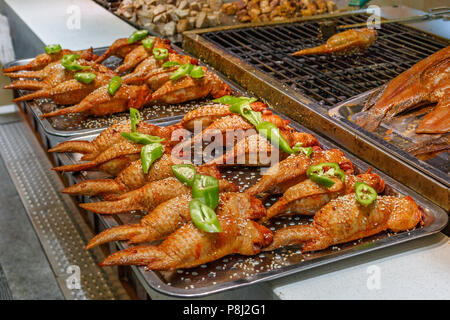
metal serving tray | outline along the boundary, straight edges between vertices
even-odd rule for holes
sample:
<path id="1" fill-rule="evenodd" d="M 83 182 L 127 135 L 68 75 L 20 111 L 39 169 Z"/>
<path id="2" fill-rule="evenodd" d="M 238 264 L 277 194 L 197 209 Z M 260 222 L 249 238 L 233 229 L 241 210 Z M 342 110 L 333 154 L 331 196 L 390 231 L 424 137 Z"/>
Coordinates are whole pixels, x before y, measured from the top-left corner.
<path id="1" fill-rule="evenodd" d="M 288 116 L 304 126 L 327 137 L 331 137 L 333 141 L 374 166 L 447 210 L 450 210 L 450 188 L 419 163 L 413 163 L 406 158 L 407 154 L 396 153 L 388 148 L 380 146 L 367 136 L 353 130 L 349 125 L 337 118 L 333 118 L 328 115 L 328 110 L 331 106 L 322 105 L 298 90 L 276 78 L 272 74 L 244 60 L 208 39 L 208 33 L 212 35 L 227 31 L 233 32 L 242 29 L 251 32 L 257 27 L 268 28 L 261 24 L 251 24 L 221 28 L 215 28 L 199 31 L 190 31 L 185 33 L 183 48 L 186 52 L 190 52 L 209 65 L 215 68 L 256 96 L 262 97 L 278 111 Z M 290 22 L 300 23 L 326 19 L 340 19 L 344 23 L 355 21 L 352 16 L 364 14 L 364 10 L 352 12 L 333 14 L 323 17 L 312 17 L 296 19 Z M 282 23 L 271 23 L 270 26 L 288 26 L 289 21 Z M 382 72 L 386 66 L 383 63 L 376 65 L 375 72 L 379 67 Z M 373 88 L 379 87 L 378 79 L 374 79 Z M 331 73 L 339 73 L 339 67 L 335 67 Z M 401 70 L 397 70 L 391 74 L 393 78 Z M 322 70 L 317 69 L 317 74 L 320 79 Z M 406 28 L 414 30 L 416 29 L 400 25 L 402 30 Z M 339 75 L 345 78 L 349 82 L 349 75 Z M 320 65 L 319 57 L 315 64 Z M 389 53 L 389 48 L 383 51 Z M 403 69 L 407 66 L 400 64 Z M 384 81 L 390 80 L 386 77 Z M 347 99 L 343 97 L 341 101 Z"/>
<path id="2" fill-rule="evenodd" d="M 51 148 L 55 144 L 75 136 L 93 134 L 99 132 L 115 123 L 128 119 L 128 112 L 124 112 L 102 116 L 93 116 L 77 114 L 66 115 L 49 118 L 42 118 L 41 115 L 46 112 L 52 111 L 55 105 L 49 99 L 39 99 L 37 100 L 27 101 L 16 103 L 28 115 L 30 120 L 37 131 L 41 130 L 45 132 L 49 141 L 47 148 Z M 163 105 L 149 106 L 141 109 L 141 114 L 144 120 L 157 124 L 168 119 L 180 118 L 185 114 L 201 105 L 210 103 L 211 99 L 206 98 L 192 102 L 188 102 L 174 105 Z M 114 69 L 120 63 L 121 59 L 110 57 L 103 64 Z M 11 62 L 3 66 L 6 68 L 17 65 L 22 65 L 27 63 L 33 59 L 23 59 Z M 235 91 L 238 89 L 219 73 L 209 68 L 211 72 L 215 73 Z M 106 51 L 107 47 L 93 49 L 95 54 L 100 55 Z M 19 90 L 15 90 L 15 96 L 20 96 L 25 95 L 29 91 Z M 172 45 L 173 49 L 181 54 L 185 54 L 179 47 Z"/>
<path id="3" fill-rule="evenodd" d="M 375 169 L 374 171 L 382 177 L 386 183 L 385 194 L 394 195 L 402 194 L 411 196 L 419 205 L 424 215 L 424 226 L 408 232 L 396 233 L 384 232 L 374 236 L 342 245 L 334 246 L 328 249 L 310 253 L 302 254 L 298 247 L 285 248 L 272 252 L 265 252 L 256 256 L 248 257 L 237 255 L 228 256 L 213 262 L 190 269 L 182 269 L 168 272 L 146 271 L 144 267 L 132 267 L 141 283 L 146 290 L 153 289 L 167 295 L 190 298 L 203 296 L 248 285 L 281 277 L 350 257 L 418 238 L 438 232 L 444 228 L 449 220 L 446 212 L 426 199 Z M 225 167 L 220 170 L 224 177 L 238 185 L 242 191 L 255 183 L 260 177 L 259 169 L 254 167 Z M 107 228 L 123 224 L 136 223 L 141 217 L 138 212 L 113 216 L 91 214 L 92 223 L 97 226 L 96 232 L 101 230 L 98 226 L 97 220 Z M 282 217 L 273 221 L 269 226 L 273 231 L 286 226 L 307 223 L 311 221 L 311 217 L 291 216 L 293 217 Z M 67 173 L 72 184 L 83 180 L 103 177 L 97 172 L 82 172 L 74 174 Z M 59 154 L 59 164 L 70 164 L 78 162 L 80 155 L 76 154 Z M 369 165 L 346 152 L 347 157 L 352 161 L 359 172 L 363 172 L 369 169 Z M 321 144 L 325 149 L 336 148 L 335 144 L 324 138 L 317 136 Z M 299 131 L 313 133 L 296 122 L 291 122 L 292 127 Z M 84 202 L 98 200 L 97 198 L 78 197 L 78 200 Z M 123 242 L 118 242 L 117 246 L 119 250 L 129 247 Z M 277 198 L 273 197 L 265 202 L 265 206 L 270 206 Z M 178 122 L 176 119 L 160 124 L 165 126 Z M 92 140 L 97 135 L 90 135 L 79 139 Z"/>
<path id="4" fill-rule="evenodd" d="M 394 153 L 400 158 L 419 169 L 423 169 L 431 176 L 446 186 L 450 188 L 450 173 L 449 150 L 443 151 L 432 157 L 427 157 L 422 160 L 415 156 L 405 151 L 406 148 L 419 142 L 416 136 L 411 134 L 407 135 L 404 128 L 414 124 L 418 118 L 417 111 L 404 116 L 398 116 L 391 125 L 382 122 L 379 128 L 373 133 L 366 130 L 360 127 L 354 122 L 355 118 L 362 109 L 367 100 L 378 93 L 381 88 L 379 88 L 357 96 L 338 105 L 329 111 L 329 115 L 338 119 L 343 122 L 356 134 L 361 134 L 388 152 Z M 431 135 L 421 135 L 428 138 Z"/>

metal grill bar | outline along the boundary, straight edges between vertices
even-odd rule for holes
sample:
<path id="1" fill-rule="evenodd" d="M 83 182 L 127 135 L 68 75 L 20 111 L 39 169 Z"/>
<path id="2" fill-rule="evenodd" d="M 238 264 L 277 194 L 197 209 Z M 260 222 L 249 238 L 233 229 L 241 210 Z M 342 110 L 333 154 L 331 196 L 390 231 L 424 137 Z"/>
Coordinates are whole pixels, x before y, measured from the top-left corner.
<path id="1" fill-rule="evenodd" d="M 305 48 L 319 45 L 324 42 L 319 38 L 319 24 L 317 20 L 270 26 L 224 30 L 203 33 L 202 37 L 250 64 L 261 71 L 273 77 L 284 85 L 290 87 L 328 107 L 362 93 L 380 86 L 412 66 L 414 64 L 448 45 L 443 41 L 436 39 L 429 35 L 401 24 L 386 24 L 379 30 L 379 38 L 366 53 L 345 57 L 335 57 L 328 55 L 293 57 L 289 53 Z M 338 25 L 366 22 L 367 14 L 357 14 L 330 18 L 336 21 Z"/>

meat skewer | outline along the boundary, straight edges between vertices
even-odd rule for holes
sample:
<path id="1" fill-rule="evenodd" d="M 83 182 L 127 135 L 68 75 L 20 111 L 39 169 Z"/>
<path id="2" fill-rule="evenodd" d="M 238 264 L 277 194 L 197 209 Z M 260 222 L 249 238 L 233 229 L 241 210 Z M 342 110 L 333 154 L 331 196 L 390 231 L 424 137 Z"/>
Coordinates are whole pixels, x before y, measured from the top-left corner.
<path id="1" fill-rule="evenodd" d="M 374 29 L 370 29 L 365 28 L 361 29 L 353 29 L 344 31 L 334 35 L 328 39 L 326 43 L 317 47 L 301 50 L 291 54 L 293 56 L 298 56 L 318 54 L 349 54 L 357 52 L 362 52 L 371 46 L 377 38 L 378 32 Z"/>
<path id="2" fill-rule="evenodd" d="M 400 198 L 388 196 L 378 197 L 375 203 L 366 208 L 358 203 L 354 194 L 351 194 L 332 200 L 315 214 L 313 223 L 307 225 L 295 226 L 283 228 L 275 232 L 272 244 L 264 249 L 264 252 L 291 245 L 299 244 L 303 244 L 302 251 L 305 252 L 325 249 L 333 245 L 347 242 L 359 239 L 373 235 L 389 229 L 395 232 L 410 230 L 422 223 L 422 214 L 414 200 L 408 196 Z"/>

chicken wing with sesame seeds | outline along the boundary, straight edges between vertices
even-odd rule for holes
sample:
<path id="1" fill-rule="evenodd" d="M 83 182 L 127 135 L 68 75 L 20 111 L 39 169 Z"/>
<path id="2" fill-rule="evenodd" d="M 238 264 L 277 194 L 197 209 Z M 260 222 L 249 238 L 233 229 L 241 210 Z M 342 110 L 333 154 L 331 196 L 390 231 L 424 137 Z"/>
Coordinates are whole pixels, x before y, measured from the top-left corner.
<path id="1" fill-rule="evenodd" d="M 369 172 L 358 175 L 346 175 L 345 182 L 339 179 L 333 178 L 335 184 L 329 188 L 320 185 L 309 179 L 307 179 L 287 189 L 285 193 L 268 209 L 267 214 L 261 221 L 265 221 L 277 216 L 288 214 L 313 215 L 323 206 L 333 199 L 346 194 L 354 193 L 354 187 L 356 182 L 361 181 L 366 183 L 373 188 L 379 193 L 383 192 L 385 184 L 383 179 L 379 175 Z"/>
<path id="2" fill-rule="evenodd" d="M 288 188 L 306 179 L 306 172 L 309 166 L 325 162 L 333 162 L 338 163 L 342 170 L 347 174 L 353 174 L 353 164 L 345 156 L 342 151 L 336 149 L 324 150 L 317 148 L 310 157 L 307 156 L 302 153 L 291 155 L 282 161 L 268 169 L 259 182 L 247 190 L 246 192 L 253 195 L 256 195 L 268 192 L 272 194 L 282 193 Z"/>
<path id="3" fill-rule="evenodd" d="M 397 232 L 410 230 L 422 223 L 422 214 L 416 203 L 411 197 L 407 196 L 399 198 L 390 196 L 379 196 L 373 204 L 366 207 L 359 204 L 354 194 L 349 194 L 333 200 L 323 207 L 315 214 L 313 222 L 308 225 L 301 225 L 283 228 L 275 232 L 272 244 L 263 250 L 268 251 L 287 246 L 294 245 L 303 244 L 302 251 L 305 252 L 325 249 L 333 245 L 344 243 L 374 235 L 386 230 Z"/>
<path id="4" fill-rule="evenodd" d="M 80 57 L 80 59 L 89 60 L 95 60 L 97 57 L 93 52 L 92 48 L 84 50 L 76 51 L 72 51 L 68 49 L 64 49 L 56 53 L 49 54 L 45 53 L 39 55 L 33 60 L 27 64 L 23 65 L 13 66 L 9 68 L 3 69 L 3 73 L 7 74 L 18 71 L 29 70 L 40 70 L 44 68 L 48 65 L 54 62 L 60 61 L 64 55 L 69 54 L 78 54 Z"/>
<path id="5" fill-rule="evenodd" d="M 129 43 L 127 38 L 122 38 L 115 40 L 113 44 L 99 57 L 94 61 L 97 63 L 101 63 L 105 60 L 112 56 L 115 56 L 119 58 L 123 58 L 132 51 L 132 50 L 141 45 L 141 41 L 136 42 L 132 43 Z"/>
<path id="6" fill-rule="evenodd" d="M 94 237 L 88 244 L 86 249 L 108 242 L 118 240 L 128 240 L 132 243 L 136 243 L 149 242 L 163 239 L 187 223 L 191 221 L 189 209 L 189 203 L 192 198 L 190 194 L 186 194 L 171 199 L 159 205 L 141 220 L 139 224 L 127 225 L 120 226 L 106 230 Z M 252 219 L 257 219 L 263 217 L 266 211 L 260 200 L 242 193 L 230 192 L 220 193 L 220 199 L 217 211 L 218 215 L 225 214 L 229 214 L 239 218 Z"/>
<path id="7" fill-rule="evenodd" d="M 146 184 L 140 188 L 123 194 L 119 196 L 113 201 L 107 201 L 87 203 L 80 204 L 80 207 L 95 213 L 106 214 L 116 214 L 128 212 L 134 210 L 144 210 L 148 212 L 152 211 L 157 205 L 170 199 L 185 194 L 190 194 L 192 189 L 174 177 L 167 178 Z M 219 179 L 219 190 L 222 192 L 237 191 L 237 187 L 227 180 Z"/>
<path id="8" fill-rule="evenodd" d="M 124 265 L 145 265 L 152 270 L 171 270 L 181 268 L 191 268 L 220 258 L 231 254 L 252 255 L 258 254 L 262 248 L 269 245 L 272 240 L 272 232 L 265 227 L 249 219 L 234 212 L 216 214 L 223 231 L 218 233 L 208 233 L 201 230 L 194 226 L 192 222 L 189 222 L 171 234 L 158 246 L 140 246 L 131 248 L 117 252 L 109 256 L 100 264 L 101 266 Z"/>

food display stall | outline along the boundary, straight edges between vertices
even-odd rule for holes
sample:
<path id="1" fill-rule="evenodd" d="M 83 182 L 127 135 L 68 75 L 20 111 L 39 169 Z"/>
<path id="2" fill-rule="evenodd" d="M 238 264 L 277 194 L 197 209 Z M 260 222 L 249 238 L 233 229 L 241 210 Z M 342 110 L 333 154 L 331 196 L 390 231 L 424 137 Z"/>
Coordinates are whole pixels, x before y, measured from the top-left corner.
<path id="1" fill-rule="evenodd" d="M 5 181 L 4 209 L 0 209 L 3 221 L 13 218 L 7 206 L 12 204 L 19 218 L 16 227 L 0 226 L 5 247 L 0 262 L 0 296 L 17 299 L 229 299 L 240 300 L 295 299 L 448 299 L 450 251 L 448 234 L 449 186 L 449 35 L 449 8 L 436 8 L 426 12 L 404 6 L 348 7 L 348 1 L 246 1 L 42 0 L 38 1 L 4 0 L 0 2 L 0 12 L 7 17 L 16 60 L 3 62 L 4 107 L 0 108 L 0 173 Z M 26 255 L 35 270 L 22 267 Z M 22 285 L 28 279 L 40 293 Z M 48 7 L 46 17 L 34 13 Z"/>

